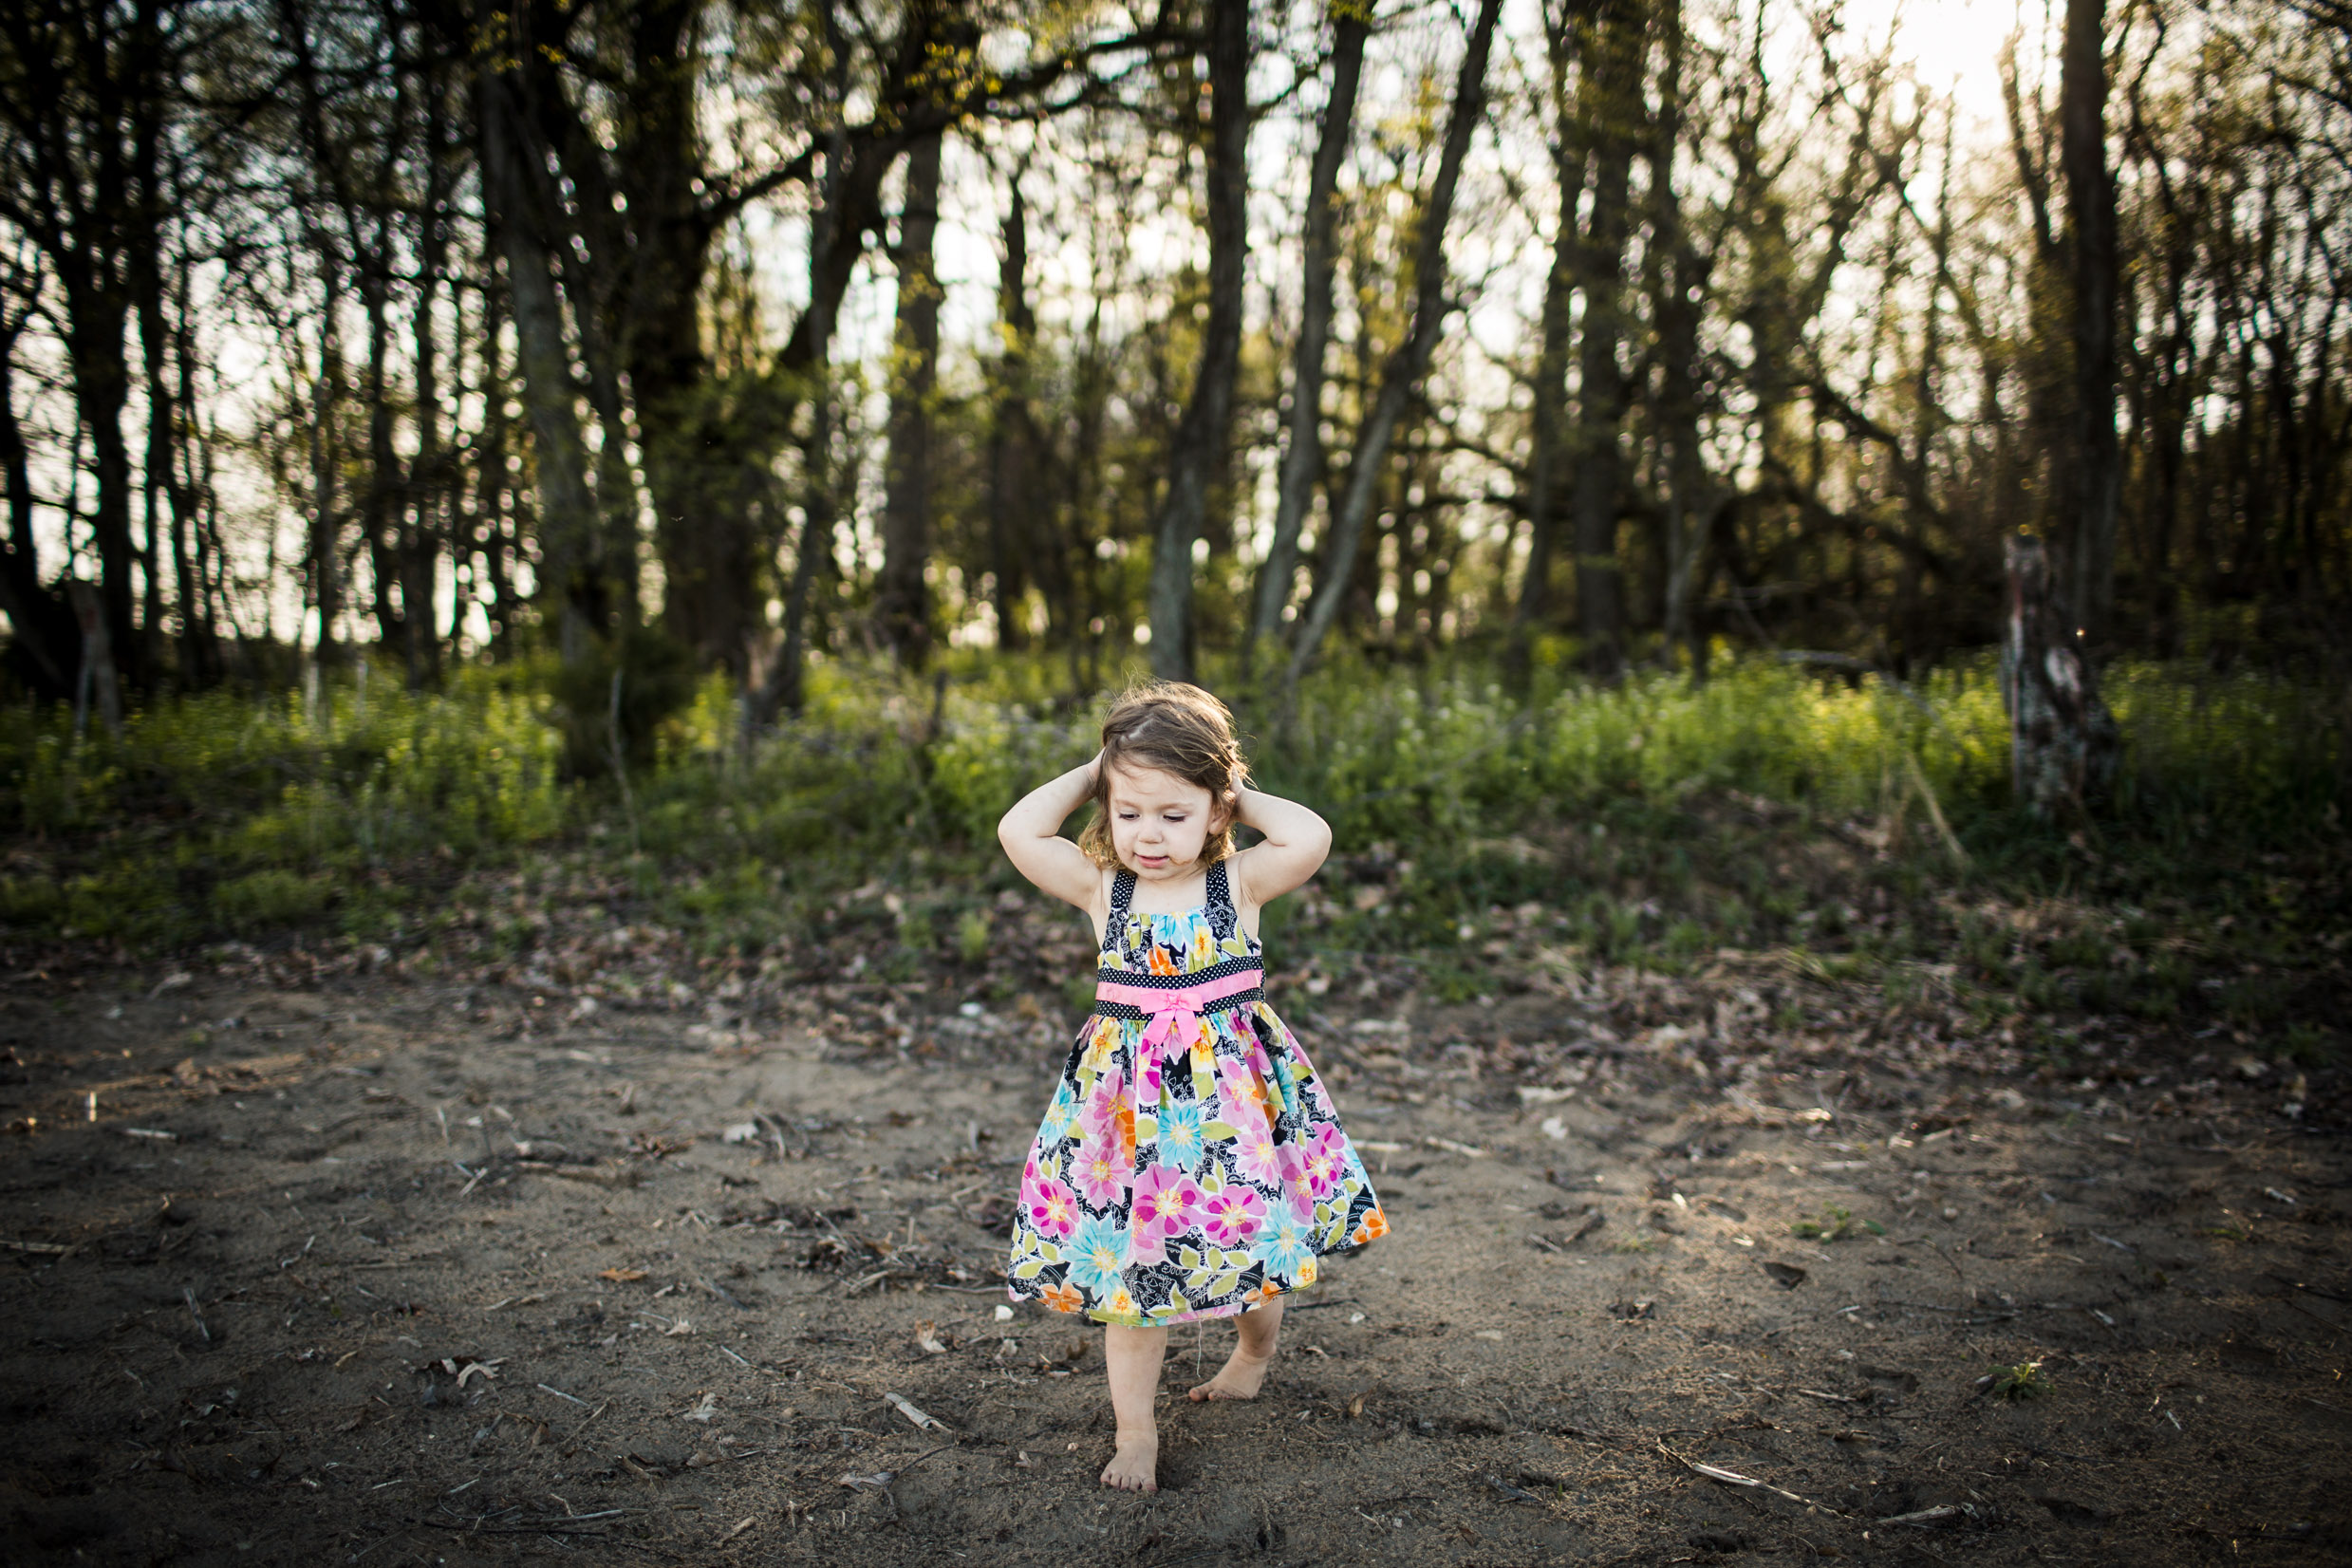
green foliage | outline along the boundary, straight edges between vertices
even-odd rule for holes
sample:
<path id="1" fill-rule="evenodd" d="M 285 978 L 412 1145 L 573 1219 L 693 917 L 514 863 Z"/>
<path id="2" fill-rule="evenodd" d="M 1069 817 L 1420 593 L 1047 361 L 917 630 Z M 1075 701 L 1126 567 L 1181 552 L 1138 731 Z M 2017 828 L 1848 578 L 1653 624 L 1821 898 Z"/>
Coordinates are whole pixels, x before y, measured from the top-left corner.
<path id="1" fill-rule="evenodd" d="M 1997 1365 L 1988 1369 L 1986 1380 L 1989 1391 L 1996 1397 L 2008 1402 L 2017 1402 L 2041 1397 L 2051 1391 L 2051 1384 L 2040 1374 L 2042 1363 L 2039 1359 L 2009 1365 Z"/>
<path id="2" fill-rule="evenodd" d="M 2339 1055 L 2338 1045 L 2330 1031 L 2322 1025 L 2306 1020 L 2299 1020 L 2287 1025 L 2277 1043 L 2279 1055 L 2298 1067 L 2316 1068 L 2332 1065 Z"/>
<path id="3" fill-rule="evenodd" d="M 572 775 L 591 778 L 610 772 L 616 752 L 632 770 L 652 762 L 664 732 L 697 696 L 698 681 L 690 650 L 657 630 L 639 627 L 615 645 L 597 644 L 589 655 L 570 664 L 546 663 L 539 675 L 554 701 L 551 715 L 563 736 L 566 766 Z"/>
<path id="4" fill-rule="evenodd" d="M 957 955 L 966 964 L 978 964 L 984 960 L 991 947 L 992 923 L 986 909 L 973 909 L 963 914 L 957 927 Z"/>
<path id="5" fill-rule="evenodd" d="M 333 901 L 332 879 L 323 875 L 304 875 L 281 868 L 269 868 L 219 883 L 213 890 L 210 905 L 224 926 L 241 932 L 261 931 L 306 923 L 326 909 Z"/>
<path id="6" fill-rule="evenodd" d="M 1341 663 L 1309 680 L 1289 715 L 1236 700 L 1261 783 L 1312 804 L 1335 824 L 1339 856 L 1307 891 L 1271 910 L 1266 930 L 1285 964 L 1387 954 L 1442 999 L 1496 995 L 1532 961 L 1701 968 L 1719 947 L 1778 947 L 1824 984 L 1880 985 L 1898 1007 L 1955 993 L 1983 1017 L 2089 1007 L 2163 1017 L 2198 1010 L 2279 1038 L 2297 1060 L 2325 1054 L 2330 1036 L 2297 1035 L 2295 962 L 2352 919 L 2339 879 L 2287 874 L 2292 856 L 2343 856 L 2341 716 L 2324 693 L 2249 676 L 2215 681 L 2137 665 L 2110 676 L 2128 742 L 2123 790 L 2108 813 L 2079 830 L 2031 823 L 2007 803 L 2006 738 L 1992 670 L 1981 663 L 1932 674 L 1910 688 L 1817 678 L 1770 662 L 1731 664 L 1707 684 L 1649 673 L 1603 689 L 1566 679 L 1557 647 L 1539 651 L 1532 690 L 1514 696 L 1491 666 L 1466 658 L 1383 673 Z M 748 744 L 727 684 L 623 686 L 628 789 L 565 760 L 586 725 L 587 676 L 560 701 L 544 669 L 463 669 L 437 695 L 339 673 L 312 699 L 208 693 L 134 714 L 121 738 L 73 737 L 65 713 L 0 712 L 0 827 L 20 849 L 0 878 L 0 916 L 12 931 L 104 936 L 143 946 L 316 927 L 423 939 L 462 916 L 472 881 L 525 862 L 598 868 L 632 887 L 630 918 L 682 929 L 706 955 L 763 951 L 802 932 L 887 921 L 877 968 L 911 976 L 946 954 L 976 963 L 992 939 L 986 898 L 1012 881 L 993 840 L 997 818 L 1022 792 L 1092 754 L 1098 708 L 1067 700 L 1055 662 L 949 651 L 943 685 L 839 661 L 812 665 L 807 712 Z M 1913 760 L 1974 864 L 1960 879 L 1913 793 Z M 495 906 L 462 918 L 518 953 L 535 937 Z"/>
<path id="7" fill-rule="evenodd" d="M 467 671 L 445 695 L 406 694 L 387 681 L 337 680 L 309 703 L 294 693 L 256 699 L 224 690 L 174 700 L 130 716 L 120 742 L 92 735 L 76 743 L 65 713 L 0 712 L 0 794 L 15 806 L 0 829 L 50 851 L 45 894 L 29 876 L 12 876 L 3 897 L 12 924 L 146 943 L 185 941 L 214 931 L 250 932 L 308 922 L 350 894 L 352 879 L 364 868 L 449 859 L 468 863 L 555 838 L 575 802 L 558 778 L 558 737 L 547 720 L 547 700 L 493 672 Z"/>
<path id="8" fill-rule="evenodd" d="M 1792 1236 L 1804 1240 L 1832 1242 L 1845 1239 L 1862 1231 L 1876 1235 L 1884 1235 L 1884 1226 L 1873 1221 L 1857 1221 L 1849 1209 L 1837 1205 L 1824 1205 L 1818 1218 L 1798 1220 L 1789 1226 Z"/>

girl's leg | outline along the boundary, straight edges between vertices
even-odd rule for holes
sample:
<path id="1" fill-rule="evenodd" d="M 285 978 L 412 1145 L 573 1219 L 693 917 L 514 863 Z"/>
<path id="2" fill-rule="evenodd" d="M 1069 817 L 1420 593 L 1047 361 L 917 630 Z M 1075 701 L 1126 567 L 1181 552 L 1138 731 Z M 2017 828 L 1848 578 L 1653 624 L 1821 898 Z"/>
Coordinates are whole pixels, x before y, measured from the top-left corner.
<path id="1" fill-rule="evenodd" d="M 1117 1428 L 1115 1454 L 1101 1475 L 1102 1484 L 1117 1489 L 1156 1492 L 1157 1438 L 1154 1405 L 1168 1331 L 1165 1328 L 1134 1328 L 1113 1325 L 1106 1329 L 1105 1358 Z"/>
<path id="2" fill-rule="evenodd" d="M 1256 1397 L 1276 1353 L 1284 1302 L 1279 1297 L 1242 1313 L 1235 1320 L 1240 1341 L 1227 1363 L 1214 1378 L 1190 1390 L 1189 1397 L 1196 1402 L 1220 1399 L 1248 1399 Z"/>

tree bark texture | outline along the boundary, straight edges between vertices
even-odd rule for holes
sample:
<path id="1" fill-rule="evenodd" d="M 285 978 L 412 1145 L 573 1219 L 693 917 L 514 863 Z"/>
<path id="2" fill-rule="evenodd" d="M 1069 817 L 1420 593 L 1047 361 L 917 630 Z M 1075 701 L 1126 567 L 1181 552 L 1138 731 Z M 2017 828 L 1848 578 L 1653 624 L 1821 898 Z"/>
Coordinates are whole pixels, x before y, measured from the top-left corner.
<path id="1" fill-rule="evenodd" d="M 919 139 L 908 151 L 897 261 L 898 284 L 889 379 L 888 442 L 883 530 L 884 560 L 876 586 L 873 617 L 882 642 L 903 664 L 919 669 L 929 654 L 930 605 L 926 577 L 931 539 L 933 417 L 939 357 L 941 291 L 936 273 L 934 244 L 938 219 L 943 137 L 935 134 Z"/>
<path id="2" fill-rule="evenodd" d="M 1161 679 L 1190 680 L 1193 668 L 1193 545 L 1206 525 L 1210 489 L 1223 467 L 1243 322 L 1248 175 L 1246 155 L 1250 115 L 1246 93 L 1250 56 L 1249 0 L 1209 0 L 1207 45 L 1210 120 L 1206 161 L 1206 210 L 1209 248 L 1207 316 L 1195 380 L 1171 446 L 1167 485 L 1153 531 L 1154 544 L 1148 593 L 1150 666 Z"/>
<path id="3" fill-rule="evenodd" d="M 2103 646 L 2109 635 L 2114 598 L 2117 519 L 2120 501 L 2121 460 L 2115 420 L 2119 263 L 2116 192 L 2106 154 L 2105 0 L 2067 0 L 2061 86 L 2061 156 L 2067 188 L 2072 283 L 2073 435 L 2065 482 L 2073 514 L 2072 612 L 2090 647 Z"/>
<path id="4" fill-rule="evenodd" d="M 1658 111 L 1651 148 L 1652 308 L 1659 365 L 1655 415 L 1664 483 L 1662 532 L 1664 572 L 1660 663 L 1671 670 L 1686 646 L 1694 674 L 1704 673 L 1705 656 L 1692 610 L 1705 538 L 1697 520 L 1704 508 L 1705 467 L 1700 447 L 1699 337 L 1703 296 L 1712 267 L 1692 243 L 1674 178 L 1684 121 L 1683 79 L 1686 48 L 1681 0 L 1664 0 L 1660 8 L 1663 52 Z"/>
<path id="5" fill-rule="evenodd" d="M 422 154 L 426 176 L 419 237 L 419 271 L 412 333 L 416 403 L 417 451 L 402 509 L 401 564 L 408 684 L 414 689 L 439 683 L 441 647 L 434 612 L 438 592 L 438 563 L 449 534 L 448 519 L 455 512 L 440 450 L 440 402 L 437 306 L 448 242 L 443 208 L 448 198 L 451 170 L 446 121 L 448 84 L 438 68 L 428 71 L 424 84 L 427 104 Z"/>
<path id="6" fill-rule="evenodd" d="M 1002 353 L 995 368 L 988 455 L 988 518 L 999 646 L 1015 651 L 1027 645 L 1026 597 L 1033 575 L 1055 619 L 1067 623 L 1069 562 L 1040 526 L 1043 511 L 1035 488 L 1040 478 L 1039 438 L 1032 408 L 1031 365 L 1037 323 L 1026 290 L 1028 253 L 1026 206 L 1016 177 L 1002 230 L 1003 254 L 999 269 L 999 321 Z"/>
<path id="7" fill-rule="evenodd" d="M 94 702 L 110 736 L 120 738 L 122 723 L 121 682 L 103 596 L 98 587 L 75 578 L 65 585 L 80 628 L 82 645 L 76 691 L 76 736 L 82 733 L 90 705 Z"/>
<path id="8" fill-rule="evenodd" d="M 338 502 L 336 421 L 341 399 L 343 367 L 336 320 L 341 298 L 339 263 L 324 245 L 319 258 L 323 276 L 319 370 L 311 388 L 310 427 L 311 503 L 304 555 L 309 601 L 318 620 L 313 657 L 320 664 L 331 664 L 336 659 L 336 625 L 343 608 L 341 545 L 342 518 Z"/>
<path id="9" fill-rule="evenodd" d="M 1305 216 L 1299 336 L 1295 349 L 1288 442 L 1279 477 L 1275 525 L 1258 584 L 1255 609 L 1241 650 L 1245 668 L 1260 639 L 1279 640 L 1297 569 L 1298 543 L 1311 499 L 1322 477 L 1321 404 L 1336 270 L 1337 178 L 1351 137 L 1372 10 L 1371 0 L 1340 0 L 1333 6 L 1332 81 L 1311 172 Z"/>
<path id="10" fill-rule="evenodd" d="M 1312 600 L 1287 669 L 1286 681 L 1294 685 L 1313 661 L 1342 609 L 1396 429 L 1428 365 L 1444 318 L 1447 313 L 1445 239 L 1460 173 L 1472 136 L 1484 115 L 1485 71 L 1503 0 L 1482 0 L 1459 72 L 1438 166 L 1421 214 L 1413 261 L 1415 295 L 1411 326 L 1384 366 L 1377 397 L 1357 433 L 1344 492 Z"/>
<path id="11" fill-rule="evenodd" d="M 778 371 L 795 380 L 794 394 L 811 401 L 810 430 L 802 447 L 802 514 L 786 588 L 782 641 L 761 680 L 745 692 L 745 727 L 748 733 L 767 729 L 780 713 L 799 714 L 804 706 L 810 602 L 832 543 L 836 511 L 832 427 L 834 397 L 831 380 L 831 341 L 838 304 L 849 274 L 837 261 L 845 248 L 843 229 L 863 218 L 867 207 L 845 211 L 846 203 L 876 200 L 880 180 L 872 160 L 856 168 L 857 185 L 851 186 L 850 140 L 841 118 L 847 95 L 847 68 L 836 9 L 828 2 L 817 12 L 831 64 L 827 84 L 831 124 L 823 140 L 823 175 L 815 183 L 809 254 L 811 304 L 796 325 Z"/>
<path id="12" fill-rule="evenodd" d="M 1566 126 L 1562 127 L 1563 144 L 1554 148 L 1559 210 L 1541 312 L 1538 358 L 1532 401 L 1529 467 L 1525 496 L 1530 543 L 1514 620 L 1515 640 L 1520 642 L 1549 614 L 1550 579 L 1558 524 L 1559 480 L 1568 463 L 1566 374 L 1576 281 L 1576 257 L 1580 242 L 1576 214 L 1585 177 L 1585 159 L 1565 144 Z"/>
<path id="13" fill-rule="evenodd" d="M 0 327 L 0 478 L 5 484 L 9 519 L 8 538 L 0 543 L 0 612 L 8 616 L 13 634 L 9 653 L 20 678 L 43 701 L 55 702 L 70 698 L 80 662 L 79 628 L 70 607 L 42 583 L 28 447 L 14 407 L 14 348 L 26 318 L 20 314 Z"/>
<path id="14" fill-rule="evenodd" d="M 404 601 L 395 596 L 401 577 L 399 512 L 407 478 L 395 443 L 394 412 L 390 401 L 388 365 L 392 329 L 390 308 L 392 235 L 389 212 L 379 211 L 373 244 L 354 246 L 367 335 L 364 392 L 367 418 L 368 478 L 363 494 L 361 526 L 370 563 L 370 578 L 379 645 L 387 649 L 403 645 L 406 636 Z M 387 139 L 387 158 L 400 143 L 398 136 Z M 351 225 L 357 240 L 360 224 Z"/>
<path id="15" fill-rule="evenodd" d="M 556 621 L 558 652 L 568 665 L 589 658 L 594 641 L 605 633 L 595 538 L 597 524 L 562 316 L 550 268 L 549 244 L 534 223 L 523 160 L 523 139 L 507 84 L 500 76 L 485 69 L 480 82 L 478 121 L 485 188 L 502 247 L 517 345 L 522 399 L 532 432 L 541 554 L 538 569 L 540 602 Z"/>
<path id="16" fill-rule="evenodd" d="M 2099 694 L 2096 677 L 2054 601 L 2046 551 L 2040 540 L 2020 534 L 2009 539 L 2007 551 L 2007 602 L 2002 655 L 2002 691 L 2010 724 L 2013 791 L 2036 817 L 2081 811 L 2103 796 L 2113 777 L 2119 748 L 2119 729 Z"/>
<path id="17" fill-rule="evenodd" d="M 1577 603 L 1588 670 L 1611 680 L 1622 671 L 1624 657 L 1623 569 L 1617 537 L 1624 486 L 1621 435 L 1630 391 L 1618 356 L 1626 334 L 1624 269 L 1629 232 L 1630 173 L 1641 130 L 1644 23 L 1640 11 L 1622 0 L 1597 6 L 1580 85 L 1580 117 L 1593 150 L 1593 211 L 1577 266 L 1584 308 L 1578 348 L 1577 420 L 1572 446 L 1575 466 L 1570 502 L 1577 569 Z"/>

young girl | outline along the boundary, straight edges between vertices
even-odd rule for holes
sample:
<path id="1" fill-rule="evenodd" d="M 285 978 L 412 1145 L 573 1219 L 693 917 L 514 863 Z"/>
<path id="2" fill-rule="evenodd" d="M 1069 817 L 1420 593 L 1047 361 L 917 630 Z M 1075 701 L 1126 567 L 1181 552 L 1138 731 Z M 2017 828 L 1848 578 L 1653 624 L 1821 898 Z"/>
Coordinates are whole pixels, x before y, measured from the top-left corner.
<path id="1" fill-rule="evenodd" d="M 1118 1434 L 1103 1484 L 1128 1490 L 1156 1491 L 1154 1399 L 1170 1325 L 1238 1314 L 1239 1344 L 1218 1376 L 1189 1391 L 1192 1401 L 1256 1396 L 1275 1352 L 1284 1295 L 1316 1282 L 1318 1256 L 1362 1245 L 1389 1229 L 1375 1194 L 1307 1056 L 1264 999 L 1259 924 L 1263 905 L 1310 878 L 1330 850 L 1330 829 L 1312 810 L 1251 790 L 1226 708 L 1196 686 L 1159 682 L 1129 694 L 1105 720 L 1098 756 L 1030 793 L 1002 818 L 999 836 L 1014 865 L 1039 888 L 1087 911 L 1098 938 L 1098 1001 L 1073 1050 L 1026 1165 L 1009 1267 L 1012 1294 L 1107 1324 L 1106 1361 Z M 1091 799 L 1097 811 L 1075 846 L 1057 835 L 1065 818 Z M 1260 831 L 1263 842 L 1235 854 L 1230 831 L 1237 823 Z"/>

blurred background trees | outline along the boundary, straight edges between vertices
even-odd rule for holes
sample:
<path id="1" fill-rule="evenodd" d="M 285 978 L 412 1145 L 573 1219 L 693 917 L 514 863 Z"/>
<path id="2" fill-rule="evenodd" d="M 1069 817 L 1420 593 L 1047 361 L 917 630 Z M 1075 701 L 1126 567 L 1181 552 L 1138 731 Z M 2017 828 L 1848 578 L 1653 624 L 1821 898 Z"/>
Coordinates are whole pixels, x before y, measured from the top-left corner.
<path id="1" fill-rule="evenodd" d="M 1825 651 L 1901 673 L 1995 640 L 2005 540 L 2040 534 L 2089 652 L 2343 669 L 2351 549 L 2352 338 L 2352 11 L 2331 0 L 2060 0 L 1967 20 L 2008 36 L 1973 83 L 1888 8 L 1823 0 L 1539 0 L 1533 5 L 1180 0 L 1162 6 L 596 0 L 493 9 L 453 0 L 27 0 L 0 15 L 0 606 L 14 692 L 50 702 L 293 680 L 366 653 L 425 689 L 462 662 L 541 661 L 579 726 L 573 764 L 587 770 L 716 672 L 754 732 L 799 708 L 811 662 L 860 655 L 920 669 L 964 649 L 1033 650 L 1081 694 L 1123 661 L 1291 681 L 1318 659 L 1417 660 L 1454 646 L 1615 676 L 1643 664 L 1705 672 L 1722 647 Z"/>

